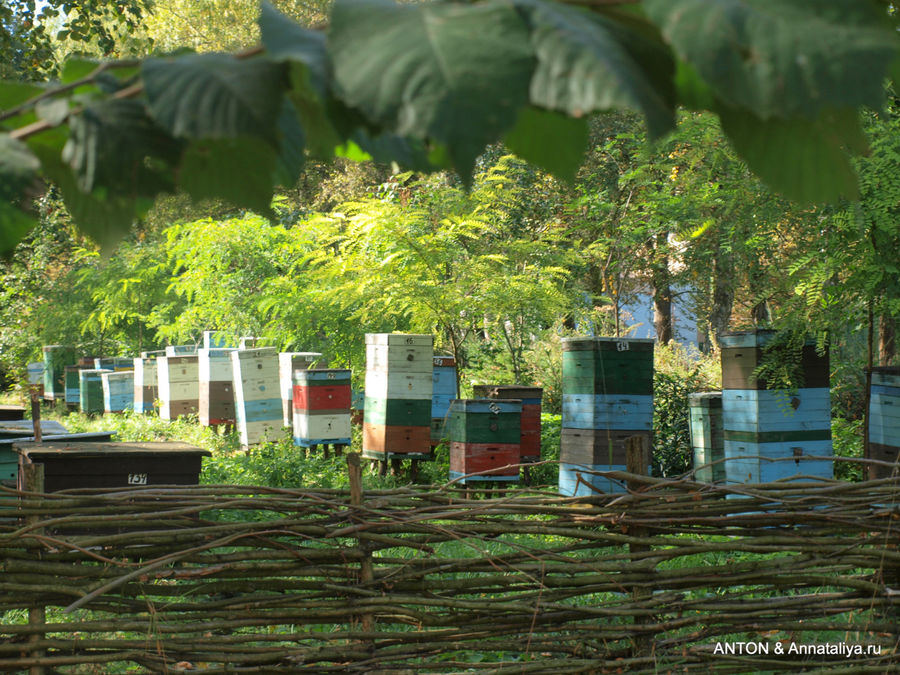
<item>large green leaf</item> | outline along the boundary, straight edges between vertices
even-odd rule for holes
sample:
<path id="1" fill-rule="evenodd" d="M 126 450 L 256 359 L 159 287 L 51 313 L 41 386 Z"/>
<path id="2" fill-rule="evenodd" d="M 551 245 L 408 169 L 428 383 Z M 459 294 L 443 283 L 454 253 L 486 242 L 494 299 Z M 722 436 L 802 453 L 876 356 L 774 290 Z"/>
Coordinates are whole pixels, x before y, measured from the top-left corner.
<path id="1" fill-rule="evenodd" d="M 59 152 L 53 145 L 36 142 L 29 145 L 40 159 L 42 170 L 45 176 L 55 183 L 62 193 L 64 203 L 80 229 L 90 236 L 102 246 L 105 251 L 111 251 L 115 244 L 128 233 L 136 217 L 151 204 L 148 200 L 138 200 L 129 195 L 123 195 L 101 188 L 88 192 L 81 190 L 78 185 L 78 179 L 73 170 L 61 158 Z"/>
<path id="2" fill-rule="evenodd" d="M 179 178 L 179 186 L 197 200 L 219 198 L 238 206 L 250 209 L 263 215 L 271 215 L 270 210 L 273 188 L 273 179 L 277 165 L 276 151 L 267 143 L 252 137 L 219 139 L 203 139 L 195 141 L 188 147 L 183 156 Z"/>
<path id="3" fill-rule="evenodd" d="M 264 59 L 240 60 L 226 54 L 189 54 L 171 59 L 151 59 L 143 63 L 142 75 L 152 115 L 172 136 L 183 138 L 225 138 L 241 136 L 256 136 L 276 144 L 276 127 L 286 81 L 283 66 Z"/>
<path id="4" fill-rule="evenodd" d="M 504 138 L 505 144 L 518 156 L 552 173 L 560 179 L 572 182 L 578 169 L 583 162 L 589 136 L 587 119 L 576 119 L 554 112 L 528 107 L 521 112 L 516 125 Z"/>
<path id="5" fill-rule="evenodd" d="M 0 80 L 0 111 L 4 111 L 15 107 L 41 94 L 44 90 L 36 85 L 14 81 Z"/>
<path id="6" fill-rule="evenodd" d="M 275 175 L 275 182 L 283 186 L 291 187 L 295 184 L 301 173 L 305 163 L 305 131 L 298 119 L 297 111 L 289 99 L 285 99 L 283 103 L 283 109 L 279 119 L 279 149 Z"/>
<path id="7" fill-rule="evenodd" d="M 762 119 L 804 117 L 812 119 L 824 108 L 845 106 L 878 105 L 883 98 L 883 82 L 890 64 L 898 49 L 898 36 L 887 21 L 883 6 L 870 0 L 644 0 L 647 14 L 660 28 L 680 57 L 692 64 L 703 79 L 715 89 L 718 98 L 733 107 L 744 107 Z"/>
<path id="8" fill-rule="evenodd" d="M 538 58 L 538 65 L 531 84 L 531 100 L 535 105 L 578 117 L 593 112 L 621 108 L 631 109 L 644 115 L 651 137 L 658 137 L 674 128 L 674 92 L 671 84 L 674 66 L 670 52 L 649 27 L 637 31 L 638 22 L 633 19 L 628 22 L 592 13 L 582 9 L 544 0 L 517 0 L 517 4 L 527 11 L 533 25 L 532 38 Z"/>
<path id="9" fill-rule="evenodd" d="M 6 256 L 24 235 L 36 222 L 32 214 L 28 213 L 30 206 L 28 202 L 29 189 L 38 178 L 39 160 L 26 145 L 4 134 L 0 134 L 0 256 Z"/>
<path id="10" fill-rule="evenodd" d="M 327 95 L 330 72 L 325 36 L 319 32 L 306 29 L 279 12 L 268 2 L 263 1 L 259 22 L 262 43 L 270 57 L 276 61 L 283 61 L 303 63 L 309 71 L 309 80 L 315 91 L 323 98 Z"/>
<path id="11" fill-rule="evenodd" d="M 89 193 L 97 187 L 107 188 L 123 196 L 154 195 L 159 191 L 171 191 L 170 168 L 178 159 L 182 144 L 169 136 L 149 116 L 143 103 L 135 100 L 121 100 L 111 99 L 88 106 L 80 115 L 73 116 L 70 125 L 71 134 L 61 156 L 72 167 L 77 176 L 79 189 Z"/>
<path id="12" fill-rule="evenodd" d="M 466 5 L 432 3 L 402 6 L 383 0 L 337 0 L 332 13 L 329 40 L 339 95 L 349 104 L 363 110 L 373 122 L 383 124 L 392 132 L 421 139 L 433 139 L 447 146 L 455 168 L 465 177 L 469 176 L 476 157 L 515 123 L 520 108 L 528 102 L 528 89 L 535 63 L 527 25 L 511 5 L 499 2 Z"/>
<path id="13" fill-rule="evenodd" d="M 745 110 L 720 106 L 719 113 L 723 128 L 738 152 L 754 172 L 773 187 L 790 198 L 804 202 L 816 202 L 836 199 L 840 197 L 855 198 L 858 192 L 856 175 L 850 160 L 849 151 L 858 152 L 865 148 L 865 140 L 856 111 L 852 109 L 825 110 L 813 121 L 800 118 L 785 120 L 778 119 L 762 120 Z"/>

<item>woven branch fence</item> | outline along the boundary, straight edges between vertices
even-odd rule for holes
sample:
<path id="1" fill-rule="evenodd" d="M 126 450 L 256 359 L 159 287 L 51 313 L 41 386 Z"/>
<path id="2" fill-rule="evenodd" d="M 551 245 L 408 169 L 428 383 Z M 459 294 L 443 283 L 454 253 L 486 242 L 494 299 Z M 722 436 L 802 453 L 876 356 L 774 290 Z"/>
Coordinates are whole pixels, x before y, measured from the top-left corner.
<path id="1" fill-rule="evenodd" d="M 501 499 L 476 499 L 450 487 L 377 491 L 300 490 L 224 486 L 1 494 L 0 529 L 0 670 L 36 673 L 196 672 L 213 673 L 565 673 L 772 672 L 885 673 L 900 670 L 900 481 L 782 483 L 730 489 L 615 473 L 640 491 L 578 499 L 522 490 Z"/>

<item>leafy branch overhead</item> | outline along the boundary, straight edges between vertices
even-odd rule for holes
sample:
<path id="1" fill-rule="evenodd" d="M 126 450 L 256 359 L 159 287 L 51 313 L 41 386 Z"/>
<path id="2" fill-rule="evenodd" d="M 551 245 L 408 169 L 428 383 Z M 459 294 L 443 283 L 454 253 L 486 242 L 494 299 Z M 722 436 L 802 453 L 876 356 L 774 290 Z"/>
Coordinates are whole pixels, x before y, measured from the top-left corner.
<path id="1" fill-rule="evenodd" d="M 862 105 L 878 109 L 883 104 L 884 82 L 898 58 L 898 35 L 890 11 L 882 0 L 658 0 L 593 2 L 529 0 L 397 4 L 388 0 L 336 0 L 326 32 L 305 29 L 264 3 L 259 20 L 263 45 L 239 54 L 185 54 L 133 63 L 92 64 L 75 58 L 63 71 L 62 82 L 46 86 L 0 81 L 0 250 L 9 251 L 33 222 L 32 198 L 44 179 L 57 183 L 71 212 L 86 231 L 103 240 L 114 240 L 163 193 L 181 190 L 196 198 L 220 197 L 265 215 L 276 184 L 295 181 L 306 157 L 369 157 L 419 170 L 452 168 L 469 181 L 476 158 L 487 144 L 503 140 L 516 154 L 566 179 L 575 175 L 587 142 L 586 116 L 613 109 L 630 109 L 643 115 L 652 138 L 672 129 L 677 105 L 716 112 L 733 144 L 754 171 L 789 197 L 813 202 L 857 194 L 849 153 L 865 149 L 856 112 Z"/>

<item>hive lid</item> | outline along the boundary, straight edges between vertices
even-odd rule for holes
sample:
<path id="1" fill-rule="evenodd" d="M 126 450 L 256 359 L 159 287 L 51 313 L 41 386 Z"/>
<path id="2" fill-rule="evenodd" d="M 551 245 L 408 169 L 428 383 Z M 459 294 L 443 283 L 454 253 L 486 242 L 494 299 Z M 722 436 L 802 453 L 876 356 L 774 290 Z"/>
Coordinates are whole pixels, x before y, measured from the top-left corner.
<path id="1" fill-rule="evenodd" d="M 157 456 L 161 455 L 182 454 L 206 456 L 212 456 L 210 451 L 184 443 L 174 442 L 148 442 L 144 443 L 130 442 L 59 442 L 49 445 L 26 442 L 13 444 L 13 450 L 25 457 L 35 460 L 59 457 L 91 457 L 120 454 Z"/>
<path id="2" fill-rule="evenodd" d="M 432 346 L 434 338 L 431 334 L 415 334 L 393 333 L 367 333 L 365 336 L 365 344 L 370 345 L 377 345 Z"/>

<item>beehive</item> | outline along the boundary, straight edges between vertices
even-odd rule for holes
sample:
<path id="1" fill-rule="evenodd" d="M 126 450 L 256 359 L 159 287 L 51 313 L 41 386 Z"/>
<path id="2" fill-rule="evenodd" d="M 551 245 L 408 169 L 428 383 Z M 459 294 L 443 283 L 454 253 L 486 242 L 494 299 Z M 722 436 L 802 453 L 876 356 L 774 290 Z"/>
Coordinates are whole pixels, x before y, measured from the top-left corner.
<path id="1" fill-rule="evenodd" d="M 27 380 L 29 387 L 38 387 L 38 396 L 43 398 L 44 386 L 43 382 L 44 364 L 41 362 L 32 362 L 27 364 Z"/>
<path id="2" fill-rule="evenodd" d="M 623 492 L 624 484 L 583 471 L 626 471 L 625 440 L 633 436 L 644 436 L 649 440 L 652 427 L 653 397 L 653 340 L 648 339 L 595 337 L 563 339 L 562 371 L 563 403 L 559 487 L 561 494 L 583 496 L 594 494 L 590 486 L 602 492 Z"/>
<path id="3" fill-rule="evenodd" d="M 329 444 L 338 445 L 349 445 L 351 441 L 351 371 L 347 369 L 296 369 L 293 374 L 292 424 L 294 444 L 303 447 Z"/>
<path id="4" fill-rule="evenodd" d="M 100 369 L 83 369 L 78 371 L 79 375 L 80 396 L 79 397 L 79 409 L 86 414 L 104 413 L 104 409 L 102 380 L 102 374 L 111 371 Z"/>
<path id="5" fill-rule="evenodd" d="M 104 412 L 111 413 L 129 411 L 133 410 L 134 404 L 134 370 L 106 372 L 101 374 L 103 396 Z"/>
<path id="6" fill-rule="evenodd" d="M 433 383 L 433 339 L 430 334 L 366 334 L 367 368 L 365 382 L 365 405 L 363 429 L 363 455 L 373 459 L 411 458 L 418 459 L 430 457 L 432 387 Z"/>
<path id="7" fill-rule="evenodd" d="M 33 420 L 6 420 L 0 421 L 0 485 L 10 488 L 17 488 L 18 464 L 18 456 L 13 449 L 13 445 L 23 439 L 30 439 L 33 434 Z M 56 421 L 41 420 L 40 424 L 42 435 L 52 437 L 67 433 L 66 429 Z"/>
<path id="8" fill-rule="evenodd" d="M 156 358 L 158 389 L 158 398 L 160 402 L 159 417 L 165 420 L 174 420 L 181 416 L 199 413 L 199 375 L 198 358 L 196 354 L 173 355 L 174 349 L 169 347 L 165 356 L 160 356 Z"/>
<path id="9" fill-rule="evenodd" d="M 541 410 L 543 391 L 542 387 L 532 387 L 516 385 L 489 385 L 473 385 L 473 393 L 476 398 L 507 399 L 518 399 L 522 401 L 520 450 L 522 463 L 531 463 L 541 461 Z"/>
<path id="10" fill-rule="evenodd" d="M 69 346 L 55 345 L 48 345 L 43 347 L 43 372 L 44 398 L 50 400 L 65 400 L 65 366 L 76 364 L 75 348 Z"/>
<path id="11" fill-rule="evenodd" d="M 235 398 L 235 410 L 236 426 L 242 447 L 246 447 L 277 438 L 281 431 L 282 421 L 282 408 L 278 367 L 278 351 L 272 347 L 255 349 L 236 350 L 231 352 Z"/>
<path id="12" fill-rule="evenodd" d="M 720 336 L 723 382 L 722 413 L 726 478 L 728 483 L 761 483 L 802 475 L 826 478 L 833 478 L 833 462 L 829 459 L 807 459 L 808 456 L 832 456 L 829 374 L 828 356 L 818 354 L 814 341 L 809 341 L 803 346 L 800 368 L 804 386 L 793 392 L 769 390 L 765 381 L 752 373 L 763 360 L 765 347 L 775 339 L 775 332 L 759 330 Z"/>
<path id="13" fill-rule="evenodd" d="M 695 480 L 707 483 L 724 483 L 725 477 L 724 454 L 724 438 L 722 422 L 722 392 L 703 392 L 688 395 L 691 439 Z"/>
<path id="14" fill-rule="evenodd" d="M 155 402 L 158 398 L 158 375 L 157 358 L 165 354 L 165 350 L 142 352 L 140 357 L 133 358 L 134 370 L 134 411 L 140 413 L 148 413 L 153 411 Z"/>
<path id="15" fill-rule="evenodd" d="M 82 442 L 60 442 L 51 444 L 20 443 L 12 445 L 21 463 L 40 463 L 44 465 L 44 492 L 52 492 L 69 489 L 90 488 L 111 488 L 150 485 L 198 485 L 203 456 L 210 456 L 209 451 L 182 443 L 158 442 L 154 443 Z"/>
<path id="16" fill-rule="evenodd" d="M 279 362 L 279 376 L 282 404 L 282 424 L 286 427 L 292 427 L 294 407 L 293 403 L 294 391 L 294 371 L 312 368 L 316 361 L 321 358 L 322 354 L 315 352 L 280 352 L 278 356 Z"/>
<path id="17" fill-rule="evenodd" d="M 900 368 L 891 368 L 883 367 L 872 369 L 869 415 L 869 454 L 867 458 L 891 463 L 895 466 L 885 466 L 871 465 L 868 471 L 869 479 L 887 478 L 897 473 L 900 460 Z"/>
<path id="18" fill-rule="evenodd" d="M 122 371 L 133 370 L 133 357 L 99 357 L 94 359 L 93 367 L 96 369 L 109 370 L 120 372 Z"/>
<path id="19" fill-rule="evenodd" d="M 448 356 L 433 356 L 433 375 L 431 413 L 431 439 L 433 445 L 447 438 L 446 425 L 449 413 L 451 400 L 457 398 L 457 370 L 455 358 Z"/>
<path id="20" fill-rule="evenodd" d="M 504 399 L 471 399 L 467 400 L 454 400 L 451 405 L 448 426 L 448 433 L 450 441 L 450 479 L 464 483 L 478 481 L 518 481 L 519 475 L 522 404 L 520 400 Z"/>
<path id="21" fill-rule="evenodd" d="M 80 365 L 68 365 L 64 367 L 64 398 L 67 408 L 72 409 L 78 409 L 80 406 L 80 371 L 88 368 Z"/>
<path id="22" fill-rule="evenodd" d="M 198 365 L 198 418 L 201 426 L 209 426 L 223 424 L 234 424 L 236 419 L 234 398 L 233 369 L 230 355 L 233 349 L 214 347 L 197 349 Z"/>

